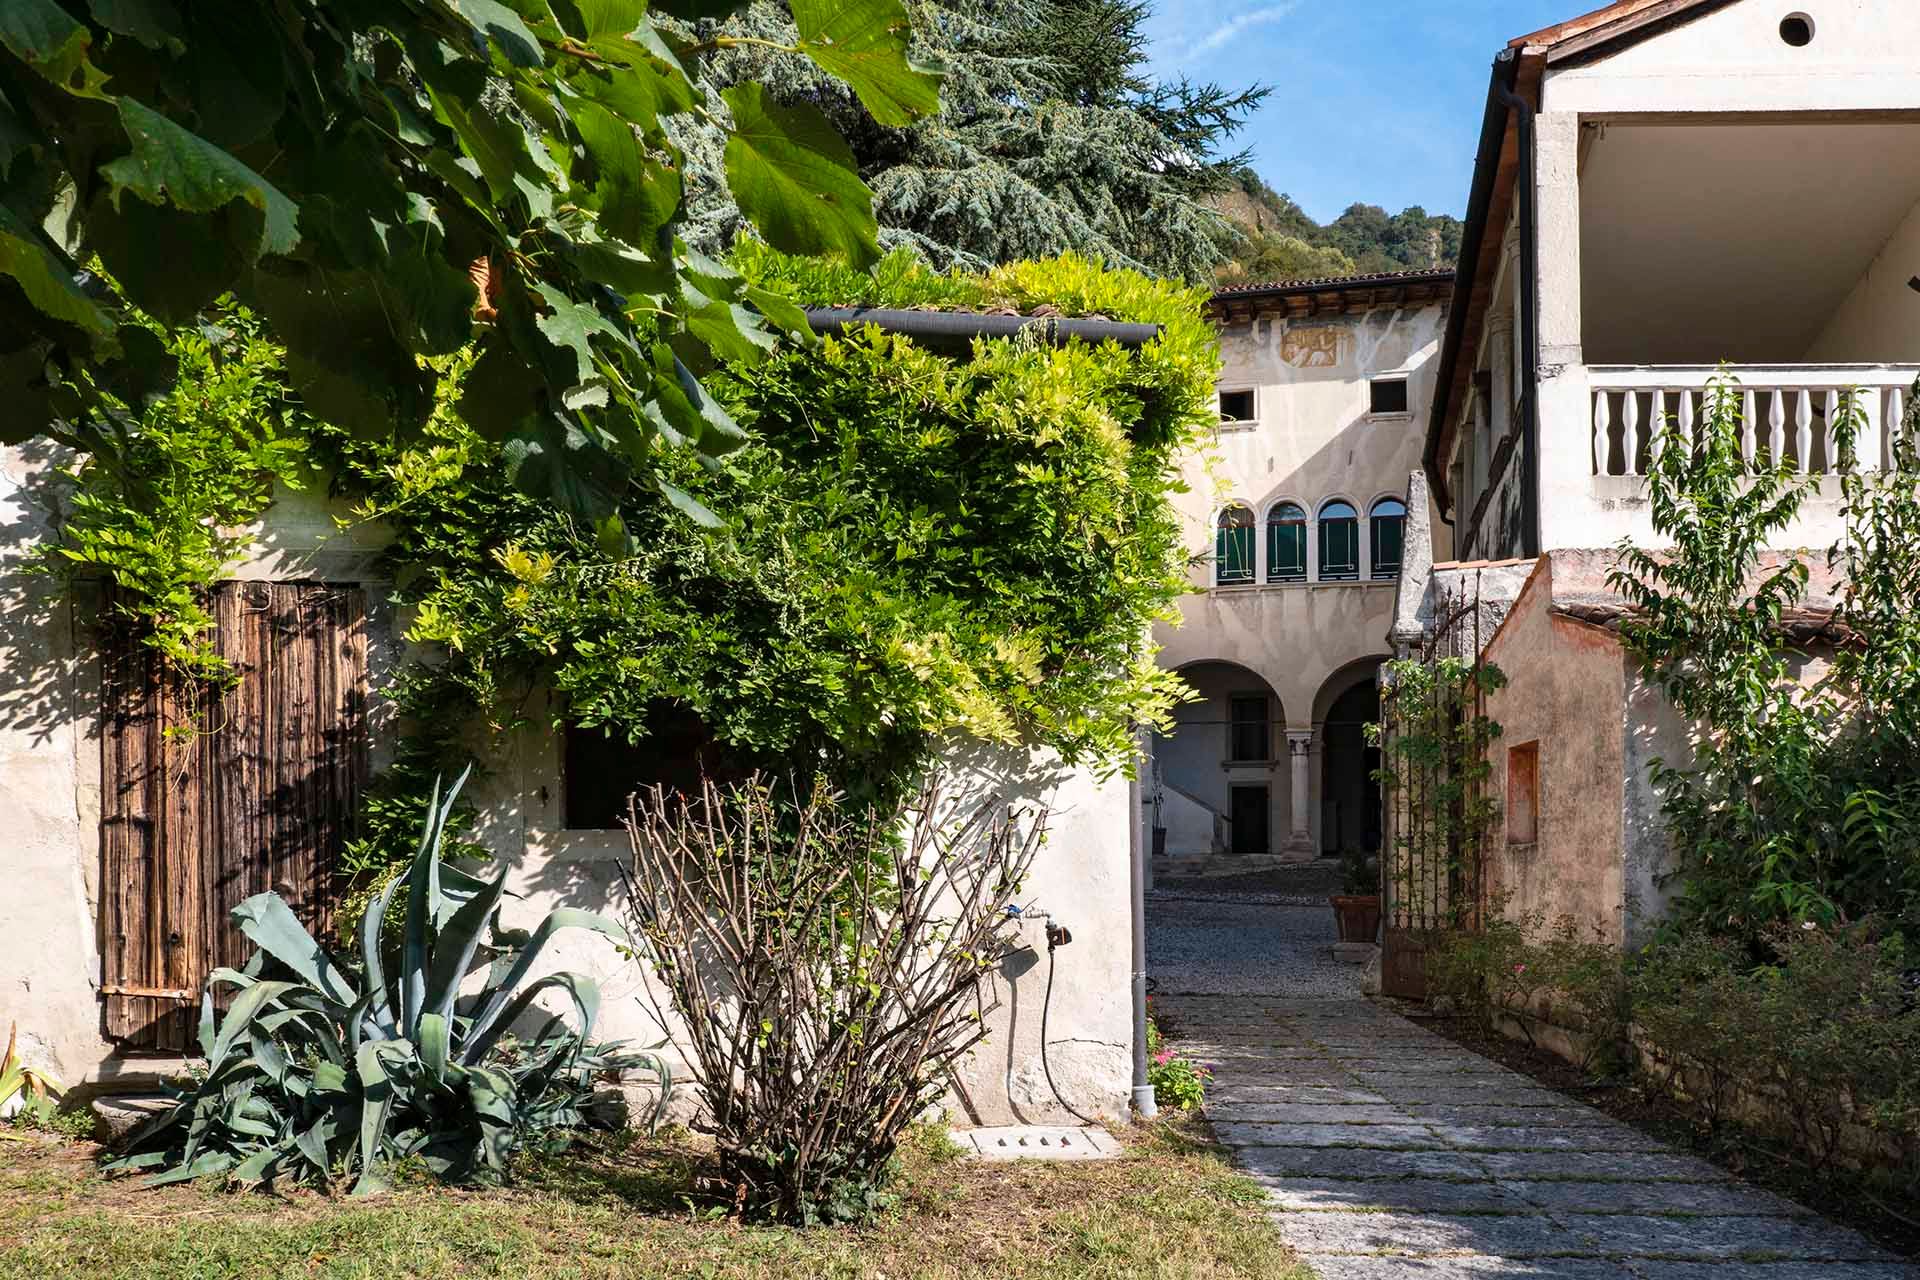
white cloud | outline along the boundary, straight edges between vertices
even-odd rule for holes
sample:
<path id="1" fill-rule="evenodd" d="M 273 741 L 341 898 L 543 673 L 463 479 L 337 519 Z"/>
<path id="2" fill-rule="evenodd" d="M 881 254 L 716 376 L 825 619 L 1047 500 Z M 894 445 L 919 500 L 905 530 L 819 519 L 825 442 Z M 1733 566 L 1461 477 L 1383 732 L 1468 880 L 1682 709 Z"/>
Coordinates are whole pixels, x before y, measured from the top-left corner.
<path id="1" fill-rule="evenodd" d="M 1227 16 L 1204 34 L 1182 42 L 1167 61 L 1176 66 L 1188 64 L 1224 48 L 1247 30 L 1281 21 L 1298 7 L 1300 0 L 1283 0 L 1283 3 L 1270 4 Z"/>

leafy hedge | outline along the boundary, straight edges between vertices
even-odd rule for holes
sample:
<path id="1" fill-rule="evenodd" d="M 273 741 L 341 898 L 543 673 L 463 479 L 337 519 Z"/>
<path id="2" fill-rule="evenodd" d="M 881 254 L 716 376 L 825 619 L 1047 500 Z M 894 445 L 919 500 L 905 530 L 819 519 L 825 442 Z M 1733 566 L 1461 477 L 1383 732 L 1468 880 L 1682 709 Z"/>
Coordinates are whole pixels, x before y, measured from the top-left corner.
<path id="1" fill-rule="evenodd" d="M 1823 1177 L 1858 1179 L 1862 1192 L 1907 1200 L 1920 1192 L 1920 974 L 1901 938 L 1873 922 L 1831 931 L 1809 923 L 1769 930 L 1761 964 L 1741 942 L 1696 931 L 1672 935 L 1632 955 L 1600 938 L 1587 940 L 1570 920 L 1543 931 L 1537 914 L 1496 919 L 1482 934 L 1451 936 L 1432 953 L 1429 973 L 1462 1012 L 1491 1026 L 1497 1014 L 1511 1015 L 1531 1043 L 1542 1021 L 1569 1029 L 1583 1069 L 1637 1074 L 1649 1089 L 1690 1111 L 1709 1140 L 1757 1141 L 1782 1148 Z"/>

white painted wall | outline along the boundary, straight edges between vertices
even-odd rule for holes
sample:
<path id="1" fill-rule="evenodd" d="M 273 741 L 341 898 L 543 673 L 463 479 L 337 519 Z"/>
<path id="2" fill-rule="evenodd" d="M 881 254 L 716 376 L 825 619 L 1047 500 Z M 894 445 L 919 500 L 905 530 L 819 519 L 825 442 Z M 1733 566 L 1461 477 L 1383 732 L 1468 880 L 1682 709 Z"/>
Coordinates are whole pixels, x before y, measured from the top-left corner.
<path id="1" fill-rule="evenodd" d="M 1920 7 L 1909 0 L 1741 0 L 1596 62 L 1548 71 L 1543 108 L 1558 112 L 1766 112 L 1904 110 L 1914 107 L 1915 48 L 1920 47 Z M 1815 39 L 1803 48 L 1792 48 L 1779 37 L 1780 19 L 1797 11 L 1815 20 Z"/>
<path id="2" fill-rule="evenodd" d="M 1912 207 L 1808 348 L 1803 358 L 1808 363 L 1849 362 L 1865 358 L 1901 363 L 1920 363 L 1920 296 L 1908 284 L 1920 271 L 1920 203 Z M 1862 352 L 1885 353 L 1861 357 Z"/>
<path id="3" fill-rule="evenodd" d="M 124 1078 L 143 1082 L 178 1061 L 119 1057 L 101 1034 L 98 939 L 99 805 L 98 671 L 88 660 L 87 605 L 25 570 L 61 499 L 42 445 L 0 449 L 0 736 L 0 877 L 0 1016 L 17 1022 L 26 1058 L 71 1084 Z M 990 790 L 1051 808 L 1050 836 L 1022 896 L 1065 917 L 1076 939 L 1061 953 L 1048 1034 L 1054 1075 L 1070 1102 L 1088 1113 L 1124 1116 L 1131 1079 L 1129 824 L 1128 784 L 1023 754 L 956 746 L 944 755 L 959 792 Z M 502 912 L 509 927 L 528 925 L 559 904 L 619 913 L 618 862 L 628 856 L 624 833 L 562 829 L 558 740 L 530 730 L 482 750 L 484 773 L 471 786 L 482 813 L 477 838 L 512 866 L 508 887 L 519 895 Z M 312 491 L 280 496 L 252 558 L 235 570 L 240 578 L 317 578 L 368 583 L 369 665 L 375 688 L 407 656 L 401 626 L 370 566 L 381 532 L 361 525 L 342 533 L 333 519 L 345 509 Z M 1038 1027 L 1046 968 L 1041 925 L 1021 925 L 1026 944 L 1040 948 L 1039 966 L 1009 965 L 990 982 L 1001 1003 L 964 1077 L 968 1099 L 954 1098 L 953 1111 L 988 1123 L 1068 1120 L 1044 1083 Z M 576 968 L 599 981 L 604 997 L 598 1035 L 654 1043 L 663 1033 L 639 999 L 648 977 L 601 938 L 574 934 L 545 954 L 547 969 Z M 376 768 L 391 746 L 391 736 L 376 722 L 372 748 Z"/>
<path id="4" fill-rule="evenodd" d="M 1406 497 L 1408 475 L 1420 465 L 1446 308 L 1430 304 L 1361 314 L 1289 320 L 1273 313 L 1221 328 L 1222 390 L 1254 389 L 1256 420 L 1246 426 L 1223 427 L 1211 456 L 1193 459 L 1180 509 L 1190 549 L 1208 561 L 1195 569 L 1179 625 L 1156 628 L 1162 667 L 1208 671 L 1195 664 L 1231 662 L 1252 675 L 1240 683 L 1249 690 L 1264 682 L 1278 697 L 1273 770 L 1258 777 L 1223 767 L 1228 690 L 1210 674 L 1203 677 L 1208 701 L 1177 713 L 1185 720 L 1215 722 L 1155 742 L 1156 757 L 1167 779 L 1227 814 L 1232 782 L 1270 781 L 1272 846 L 1278 849 L 1292 830 L 1292 789 L 1283 730 L 1314 731 L 1315 703 L 1334 674 L 1357 660 L 1387 654 L 1395 581 L 1368 578 L 1370 545 L 1364 518 L 1378 497 Z M 1293 501 L 1309 512 L 1309 572 L 1318 567 L 1317 513 L 1325 500 L 1347 499 L 1361 515 L 1361 582 L 1266 583 L 1266 514 L 1276 502 Z M 1214 519 L 1228 502 L 1244 503 L 1255 511 L 1258 573 L 1254 585 L 1213 587 Z M 1382 375 L 1408 378 L 1408 413 L 1370 415 L 1369 380 Z M 1316 739 L 1310 760 L 1309 829 L 1317 841 L 1320 818 L 1320 756 Z M 1169 831 L 1168 852 L 1205 852 L 1189 831 L 1177 842 Z"/>

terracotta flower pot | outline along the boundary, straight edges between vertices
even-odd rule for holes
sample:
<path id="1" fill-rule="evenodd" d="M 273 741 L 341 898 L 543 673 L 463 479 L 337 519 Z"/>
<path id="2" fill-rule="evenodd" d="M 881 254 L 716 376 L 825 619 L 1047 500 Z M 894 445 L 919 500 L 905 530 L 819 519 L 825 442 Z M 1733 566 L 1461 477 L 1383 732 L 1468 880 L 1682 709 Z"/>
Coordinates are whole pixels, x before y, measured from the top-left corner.
<path id="1" fill-rule="evenodd" d="M 1377 895 L 1333 895 L 1329 900 L 1335 914 L 1340 942 L 1369 943 L 1375 942 L 1381 918 L 1381 897 Z"/>

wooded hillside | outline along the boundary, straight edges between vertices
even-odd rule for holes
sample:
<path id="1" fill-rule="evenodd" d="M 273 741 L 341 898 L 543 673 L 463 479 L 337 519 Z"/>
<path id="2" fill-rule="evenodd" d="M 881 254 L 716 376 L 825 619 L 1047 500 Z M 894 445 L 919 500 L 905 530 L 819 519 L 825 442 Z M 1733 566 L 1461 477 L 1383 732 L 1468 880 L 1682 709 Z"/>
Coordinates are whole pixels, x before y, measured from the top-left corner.
<path id="1" fill-rule="evenodd" d="M 1392 216 L 1379 206 L 1356 202 L 1331 224 L 1318 224 L 1288 196 L 1275 190 L 1250 169 L 1241 169 L 1237 186 L 1212 198 L 1213 205 L 1245 238 L 1218 272 L 1223 283 L 1270 281 L 1455 266 L 1463 230 L 1461 220 L 1446 214 L 1431 214 L 1417 205 Z"/>

